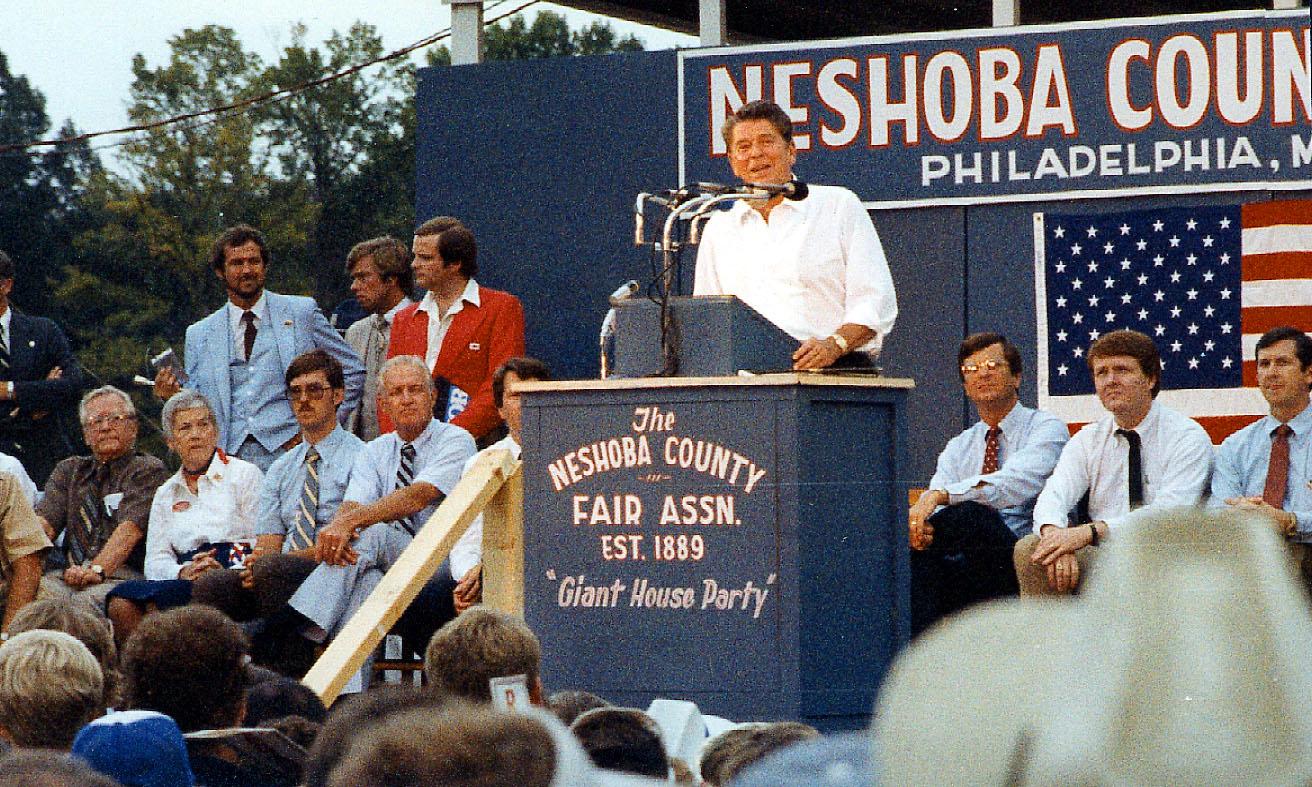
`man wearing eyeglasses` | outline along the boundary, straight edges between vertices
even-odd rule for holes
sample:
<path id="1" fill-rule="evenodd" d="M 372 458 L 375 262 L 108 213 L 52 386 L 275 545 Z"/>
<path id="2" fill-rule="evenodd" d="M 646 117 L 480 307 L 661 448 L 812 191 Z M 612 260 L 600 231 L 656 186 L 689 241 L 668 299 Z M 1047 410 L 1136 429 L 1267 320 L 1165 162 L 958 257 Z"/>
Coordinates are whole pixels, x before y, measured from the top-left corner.
<path id="1" fill-rule="evenodd" d="M 1033 505 L 1069 437 L 1065 423 L 1055 416 L 1018 403 L 1022 366 L 1020 352 L 1004 337 L 995 333 L 976 333 L 963 340 L 958 353 L 960 377 L 966 394 L 978 412 L 980 420 L 950 441 L 940 455 L 930 487 L 909 510 L 909 537 L 911 548 L 913 632 L 919 633 L 941 617 L 978 602 L 1019 592 L 1011 555 L 1017 540 L 1031 530 Z"/>
<path id="2" fill-rule="evenodd" d="M 47 571 L 42 583 L 42 596 L 77 598 L 102 608 L 106 594 L 123 580 L 142 579 L 145 539 L 153 496 L 169 474 L 159 458 L 135 451 L 138 428 L 137 414 L 130 396 L 114 386 L 103 386 L 85 394 L 77 408 L 85 439 L 92 455 L 66 458 L 55 467 L 45 485 L 43 497 L 34 509 L 46 534 L 56 545 L 55 553 L 47 562 Z"/>
<path id="3" fill-rule="evenodd" d="M 476 453 L 474 439 L 463 428 L 432 418 L 437 392 L 426 361 L 416 356 L 400 356 L 389 359 L 380 370 L 380 408 L 396 429 L 369 442 L 357 457 L 343 502 L 332 521 L 320 530 L 314 546 L 319 564 L 288 602 L 297 615 L 292 619 L 306 639 L 320 643 L 337 634 L 351 618 L 458 482 L 465 462 Z M 431 623 L 453 615 L 454 580 L 447 560 L 430 580 L 443 607 L 433 612 Z M 369 670 L 367 664 L 347 690 L 360 691 L 367 685 Z"/>
<path id="4" fill-rule="evenodd" d="M 895 322 L 897 307 L 894 286 L 879 237 L 859 198 L 847 188 L 812 185 L 785 197 L 782 193 L 765 200 L 737 201 L 730 210 L 718 212 L 708 221 L 698 251 L 693 295 L 734 295 L 801 343 L 791 357 L 796 370 L 814 370 L 835 366 L 868 366 Z M 726 119 L 723 130 L 732 172 L 746 184 L 784 185 L 793 179 L 792 168 L 797 156 L 791 118 L 777 103 L 753 100 Z"/>
<path id="5" fill-rule="evenodd" d="M 319 530 L 330 522 L 341 504 L 355 460 L 365 443 L 340 425 L 336 414 L 346 395 L 343 366 L 322 348 L 298 355 L 285 372 L 286 394 L 300 428 L 300 442 L 274 461 L 262 481 L 254 552 L 244 568 L 202 573 L 192 588 L 192 602 L 213 605 L 239 621 L 267 617 L 284 605 L 317 564 L 313 547 Z"/>

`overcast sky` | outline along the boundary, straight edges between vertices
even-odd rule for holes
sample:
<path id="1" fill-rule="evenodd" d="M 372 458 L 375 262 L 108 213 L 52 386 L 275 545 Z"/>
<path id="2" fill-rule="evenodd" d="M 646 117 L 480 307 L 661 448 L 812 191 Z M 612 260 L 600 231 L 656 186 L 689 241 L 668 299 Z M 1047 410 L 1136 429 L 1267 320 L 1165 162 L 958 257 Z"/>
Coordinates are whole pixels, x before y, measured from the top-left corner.
<path id="1" fill-rule="evenodd" d="M 125 126 L 131 58 L 141 52 L 152 66 L 162 65 L 168 56 L 168 39 L 185 29 L 216 23 L 233 28 L 246 49 L 256 52 L 266 63 L 275 60 L 280 48 L 290 43 L 290 26 L 298 21 L 308 26 L 308 41 L 318 44 L 334 30 L 344 31 L 358 19 L 376 26 L 389 52 L 449 27 L 449 7 L 438 0 L 281 0 L 275 4 L 262 0 L 45 0 L 26 6 L 22 13 L 7 12 L 0 24 L 0 51 L 7 56 L 10 72 L 23 75 L 46 97 L 46 109 L 55 130 L 70 116 L 83 132 Z M 616 21 L 611 23 L 621 33 L 634 32 L 651 50 L 693 44 L 693 38 L 656 29 Z M 524 12 L 531 17 L 543 8 L 565 14 L 573 28 L 604 18 L 540 2 Z M 517 0 L 501 3 L 488 2 L 487 18 L 522 4 Z"/>

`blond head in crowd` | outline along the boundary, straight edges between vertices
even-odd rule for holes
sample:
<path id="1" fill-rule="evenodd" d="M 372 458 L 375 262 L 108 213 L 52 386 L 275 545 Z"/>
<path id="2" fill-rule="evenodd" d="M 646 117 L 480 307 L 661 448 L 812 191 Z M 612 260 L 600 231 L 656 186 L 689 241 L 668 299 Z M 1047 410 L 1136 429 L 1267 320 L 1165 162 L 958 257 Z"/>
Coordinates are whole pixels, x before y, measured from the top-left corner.
<path id="1" fill-rule="evenodd" d="M 11 635 L 33 630 L 54 630 L 69 634 L 84 644 L 96 659 L 101 667 L 104 685 L 104 704 L 111 709 L 121 706 L 121 674 L 117 671 L 118 651 L 114 642 L 108 619 L 86 603 L 58 599 L 40 599 L 26 606 L 14 617 L 9 629 Z"/>
<path id="2" fill-rule="evenodd" d="M 0 646 L 0 737 L 18 747 L 68 750 L 79 728 L 104 712 L 103 681 L 100 665 L 88 648 L 71 635 L 59 631 L 35 630 L 13 636 Z"/>

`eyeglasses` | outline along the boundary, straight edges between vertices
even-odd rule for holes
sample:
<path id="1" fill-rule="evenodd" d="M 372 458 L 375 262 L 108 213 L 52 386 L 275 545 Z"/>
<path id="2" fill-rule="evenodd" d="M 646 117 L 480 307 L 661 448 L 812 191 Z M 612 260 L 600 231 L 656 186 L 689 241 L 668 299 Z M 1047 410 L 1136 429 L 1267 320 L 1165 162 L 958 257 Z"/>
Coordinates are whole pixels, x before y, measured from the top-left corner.
<path id="1" fill-rule="evenodd" d="M 992 371 L 996 370 L 1004 366 L 1006 362 L 991 359 L 979 364 L 963 364 L 960 368 L 960 372 L 964 375 L 968 375 L 975 374 L 983 370 Z"/>
<path id="2" fill-rule="evenodd" d="M 113 415 L 106 415 L 94 417 L 83 422 L 84 426 L 91 429 L 95 429 L 105 426 L 119 426 L 136 420 L 135 415 L 127 414 L 117 414 Z"/>
<path id="3" fill-rule="evenodd" d="M 286 393 L 289 400 L 307 399 L 311 401 L 318 401 L 322 399 L 327 392 L 331 390 L 331 387 L 319 384 L 304 386 L 289 386 Z"/>

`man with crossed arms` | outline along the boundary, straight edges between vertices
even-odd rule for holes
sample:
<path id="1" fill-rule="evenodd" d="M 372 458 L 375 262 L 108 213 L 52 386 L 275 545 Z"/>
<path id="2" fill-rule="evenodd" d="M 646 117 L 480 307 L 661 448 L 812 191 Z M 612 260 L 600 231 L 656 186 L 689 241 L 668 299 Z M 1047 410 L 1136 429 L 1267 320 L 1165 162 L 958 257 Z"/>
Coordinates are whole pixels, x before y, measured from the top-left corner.
<path id="1" fill-rule="evenodd" d="M 1270 409 L 1270 414 L 1228 437 L 1218 450 L 1210 505 L 1252 512 L 1270 522 L 1290 542 L 1291 556 L 1298 564 L 1305 583 L 1312 589 L 1312 551 L 1307 547 L 1312 540 L 1312 396 L 1312 338 L 1296 328 L 1285 326 L 1272 329 L 1261 336 L 1256 346 L 1257 384 Z"/>
<path id="2" fill-rule="evenodd" d="M 1161 359 L 1150 337 L 1132 330 L 1117 330 L 1097 338 L 1086 354 L 1097 396 L 1108 414 L 1083 427 L 1066 445 L 1034 508 L 1034 532 L 1016 544 L 1014 559 L 1021 596 L 1065 594 L 1076 589 L 1092 564 L 1098 543 L 1110 538 L 1140 506 L 1158 508 L 1197 504 L 1206 489 L 1211 467 L 1212 447 L 1208 435 L 1198 423 L 1155 400 L 1160 389 Z M 1071 524 L 1070 514 L 1087 492 L 1089 519 Z"/>

